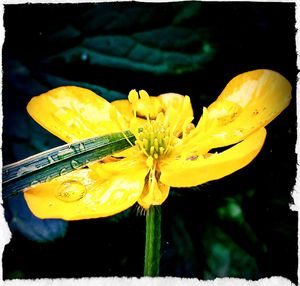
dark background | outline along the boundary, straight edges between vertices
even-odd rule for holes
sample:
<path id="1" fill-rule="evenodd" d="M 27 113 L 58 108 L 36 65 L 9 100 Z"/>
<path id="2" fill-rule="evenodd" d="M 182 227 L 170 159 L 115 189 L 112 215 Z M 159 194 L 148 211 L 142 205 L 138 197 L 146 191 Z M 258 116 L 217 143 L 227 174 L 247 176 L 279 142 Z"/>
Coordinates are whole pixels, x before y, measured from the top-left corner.
<path id="1" fill-rule="evenodd" d="M 5 39 L 3 50 L 3 163 L 7 164 L 64 143 L 34 123 L 26 113 L 26 106 L 31 97 L 61 85 L 77 85 L 89 88 L 109 100 L 126 97 L 129 90 L 143 88 L 153 95 L 171 91 L 190 95 L 197 118 L 201 115 L 202 106 L 207 106 L 215 100 L 230 79 L 240 73 L 259 68 L 272 69 L 284 75 L 293 85 L 293 98 L 289 107 L 267 127 L 268 135 L 262 151 L 250 165 L 223 179 L 188 189 L 172 189 L 170 196 L 162 207 L 162 241 L 161 276 L 194 277 L 201 279 L 213 279 L 217 277 L 235 277 L 253 279 L 274 276 L 283 276 L 297 284 L 297 213 L 290 210 L 288 205 L 293 203 L 291 195 L 295 182 L 296 170 L 295 144 L 296 140 L 296 92 L 295 3 L 213 2 L 141 3 L 129 2 L 124 3 L 78 4 L 45 4 L 5 5 L 4 17 Z M 137 215 L 136 206 L 112 218 L 84 220 L 67 223 L 60 220 L 39 220 L 29 212 L 21 194 L 4 201 L 6 217 L 13 235 L 3 254 L 3 267 L 4 279 L 21 278 L 27 279 L 34 278 L 121 276 L 142 276 L 145 227 L 145 217 Z"/>

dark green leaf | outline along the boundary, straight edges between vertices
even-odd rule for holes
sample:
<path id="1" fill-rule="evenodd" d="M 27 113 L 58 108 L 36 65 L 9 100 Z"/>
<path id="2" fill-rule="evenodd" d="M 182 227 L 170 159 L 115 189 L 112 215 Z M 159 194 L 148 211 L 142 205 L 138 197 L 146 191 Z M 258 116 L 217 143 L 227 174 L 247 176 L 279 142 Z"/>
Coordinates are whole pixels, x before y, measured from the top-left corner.
<path id="1" fill-rule="evenodd" d="M 206 34 L 199 31 L 198 33 L 185 29 L 174 27 L 169 27 L 150 31 L 130 36 L 118 36 L 104 35 L 87 38 L 83 41 L 82 45 L 74 47 L 48 58 L 44 62 L 49 64 L 53 61 L 59 61 L 63 64 L 70 64 L 88 57 L 90 65 L 96 66 L 111 67 L 122 69 L 126 69 L 134 71 L 149 72 L 156 74 L 173 74 L 193 71 L 201 68 L 203 64 L 211 60 L 214 53 L 213 49 L 205 38 L 201 37 Z M 199 48 L 191 53 L 185 52 L 189 46 L 196 46 Z"/>

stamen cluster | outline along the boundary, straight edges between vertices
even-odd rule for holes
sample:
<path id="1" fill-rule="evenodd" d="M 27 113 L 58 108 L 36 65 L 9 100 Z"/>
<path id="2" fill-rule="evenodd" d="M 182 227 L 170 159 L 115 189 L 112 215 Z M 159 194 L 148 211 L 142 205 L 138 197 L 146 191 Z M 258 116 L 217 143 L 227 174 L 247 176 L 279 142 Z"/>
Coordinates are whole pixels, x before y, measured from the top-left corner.
<path id="1" fill-rule="evenodd" d="M 169 128 L 167 128 L 160 122 L 152 120 L 154 121 L 148 121 L 142 129 L 140 129 L 137 138 L 136 143 L 143 152 L 147 155 L 157 159 L 161 156 L 167 154 L 168 148 L 171 144 L 170 132 Z"/>

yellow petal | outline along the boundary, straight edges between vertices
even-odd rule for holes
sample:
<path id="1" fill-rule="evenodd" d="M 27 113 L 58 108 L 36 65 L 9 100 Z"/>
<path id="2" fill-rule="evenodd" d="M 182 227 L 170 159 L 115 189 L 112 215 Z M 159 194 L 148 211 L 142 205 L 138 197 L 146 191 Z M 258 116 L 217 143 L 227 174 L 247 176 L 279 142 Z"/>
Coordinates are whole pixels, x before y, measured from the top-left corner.
<path id="1" fill-rule="evenodd" d="M 128 128 L 120 114 L 116 110 L 119 123 L 113 120 L 112 116 L 114 107 L 104 99 L 88 89 L 72 86 L 66 86 L 53 89 L 39 96 L 32 98 L 27 107 L 27 109 L 32 118 L 50 132 L 68 143 L 94 136 L 120 131 L 120 124 L 124 130 Z"/>
<path id="2" fill-rule="evenodd" d="M 161 164 L 161 175 L 160 180 L 165 184 L 175 187 L 187 187 L 199 185 L 209 181 L 219 179 L 232 173 L 242 168 L 251 162 L 256 156 L 262 148 L 266 135 L 266 130 L 262 128 L 249 136 L 243 141 L 221 153 L 195 157 L 191 157 L 170 161 L 167 160 Z"/>
<path id="3" fill-rule="evenodd" d="M 163 110 L 165 114 L 166 121 L 167 123 L 173 131 L 175 136 L 180 136 L 183 131 L 184 126 L 191 122 L 193 119 L 193 111 L 189 97 L 174 93 L 164 93 L 166 94 L 161 94 L 158 98 L 162 101 L 163 105 Z"/>
<path id="4" fill-rule="evenodd" d="M 278 73 L 270 70 L 256 70 L 241 74 L 231 80 L 216 101 L 210 105 L 207 109 L 204 108 L 202 116 L 190 139 L 197 137 L 198 142 L 202 140 L 210 141 L 211 144 L 208 149 L 224 146 L 236 143 L 240 141 L 256 130 L 265 126 L 283 111 L 288 105 L 291 99 L 291 85 L 285 78 Z"/>
<path id="5" fill-rule="evenodd" d="M 139 94 L 140 94 L 141 98 L 137 103 L 136 110 L 138 118 L 147 119 L 147 115 L 149 118 L 155 120 L 159 113 L 163 111 L 163 107 L 161 102 L 159 98 L 158 97 L 150 96 L 143 90 L 141 90 Z"/>
<path id="6" fill-rule="evenodd" d="M 136 108 L 137 118 L 142 120 L 139 122 L 144 122 L 147 118 L 148 114 L 150 119 L 156 119 L 157 115 L 161 112 L 163 111 L 163 106 L 161 100 L 157 97 L 153 96 L 149 96 L 143 89 L 139 93 L 142 98 L 140 99 L 136 98 L 136 101 L 134 101 L 134 104 L 136 104 Z M 112 103 L 125 118 L 129 121 L 134 116 L 133 107 L 129 100 L 117 100 L 112 102 Z M 138 92 L 134 91 L 136 96 L 138 96 Z M 146 93 L 146 100 L 144 96 Z"/>
<path id="7" fill-rule="evenodd" d="M 152 205 L 160 205 L 165 201 L 168 196 L 170 188 L 170 187 L 164 184 L 157 179 L 155 174 L 155 170 L 153 169 L 149 171 L 149 175 L 147 176 L 143 192 L 142 193 L 138 200 L 138 202 L 144 209 L 148 209 Z"/>
<path id="8" fill-rule="evenodd" d="M 118 213 L 132 206 L 138 199 L 143 190 L 145 177 L 148 171 L 142 161 L 132 160 L 124 160 L 102 164 L 93 164 L 93 169 L 86 169 L 77 170 L 46 183 L 39 184 L 30 188 L 24 192 L 24 196 L 31 211 L 39 218 L 59 218 L 67 220 L 74 220 L 104 217 Z"/>
<path id="9" fill-rule="evenodd" d="M 115 106 L 120 113 L 122 114 L 125 119 L 129 122 L 130 120 L 133 116 L 133 112 L 131 103 L 126 99 L 121 99 L 123 100 L 116 100 L 110 103 Z"/>
<path id="10" fill-rule="evenodd" d="M 117 100 L 110 103 L 114 106 L 115 106 L 120 113 L 123 117 L 128 123 L 128 125 L 130 121 L 133 117 L 133 111 L 131 103 L 126 99 L 123 100 Z M 147 121 L 143 118 L 141 118 L 137 117 L 137 122 L 141 125 L 142 125 Z"/>
<path id="11" fill-rule="evenodd" d="M 159 114 L 162 113 L 165 115 L 165 123 L 170 127 L 173 132 L 175 136 L 180 136 L 185 128 L 193 119 L 193 112 L 191 104 L 189 97 L 174 93 L 166 93 L 160 95 L 156 97 L 152 96 L 147 96 L 147 100 L 141 99 L 136 101 L 136 115 L 137 113 L 136 125 L 141 126 L 146 123 L 147 115 L 152 120 L 156 119 Z M 128 122 L 134 117 L 134 114 L 132 106 L 128 100 L 119 100 L 111 102 L 118 110 Z M 141 95 L 146 92 L 144 91 L 140 91 Z"/>

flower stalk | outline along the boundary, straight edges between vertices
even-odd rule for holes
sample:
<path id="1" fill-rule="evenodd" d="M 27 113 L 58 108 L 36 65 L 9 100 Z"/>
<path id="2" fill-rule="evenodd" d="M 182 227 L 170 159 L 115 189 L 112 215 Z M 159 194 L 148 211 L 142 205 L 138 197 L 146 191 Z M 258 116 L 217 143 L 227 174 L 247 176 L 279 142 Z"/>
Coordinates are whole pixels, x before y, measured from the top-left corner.
<path id="1" fill-rule="evenodd" d="M 144 272 L 144 276 L 154 277 L 159 275 L 160 259 L 161 234 L 161 210 L 160 206 L 151 206 L 148 211 L 146 215 L 146 234 L 145 249 Z"/>

